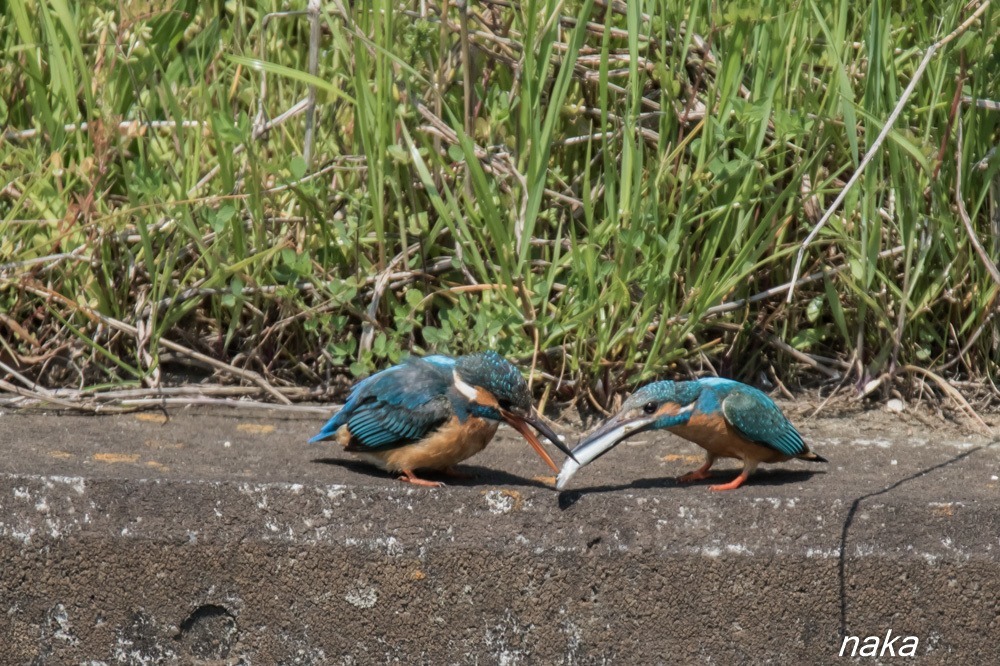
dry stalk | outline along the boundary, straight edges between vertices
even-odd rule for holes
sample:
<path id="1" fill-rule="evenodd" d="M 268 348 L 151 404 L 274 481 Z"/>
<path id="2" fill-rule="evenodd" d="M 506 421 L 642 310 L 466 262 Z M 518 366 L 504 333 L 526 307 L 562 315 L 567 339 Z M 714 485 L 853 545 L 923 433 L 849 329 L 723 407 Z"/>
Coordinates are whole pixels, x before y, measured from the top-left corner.
<path id="1" fill-rule="evenodd" d="M 963 127 L 961 115 L 959 115 L 957 125 L 956 150 L 956 158 L 955 200 L 957 208 L 970 242 L 983 265 L 995 283 L 1000 287 L 1000 271 L 997 266 L 980 243 L 965 205 L 961 192 Z"/>
<path id="2" fill-rule="evenodd" d="M 158 345 L 226 373 L 256 384 L 263 389 L 282 404 L 291 404 L 290 400 L 272 386 L 264 377 L 253 371 L 236 367 L 213 358 L 162 337 L 157 340 Z M 25 285 L 25 289 L 38 296 L 59 301 L 65 306 L 86 316 L 93 321 L 99 322 L 113 329 L 134 337 L 139 335 L 138 328 L 103 314 L 81 304 L 75 302 L 41 284 L 35 283 Z"/>
<path id="3" fill-rule="evenodd" d="M 985 0 L 968 19 L 945 37 L 929 46 L 910 81 L 873 144 L 863 158 L 852 176 L 820 220 L 802 243 L 798 251 L 787 293 L 786 302 L 791 303 L 805 253 L 815 238 L 840 206 L 853 186 L 860 178 L 868 164 L 870 163 L 893 128 L 900 114 L 916 87 L 930 61 L 939 49 L 966 31 L 990 5 L 991 0 Z"/>

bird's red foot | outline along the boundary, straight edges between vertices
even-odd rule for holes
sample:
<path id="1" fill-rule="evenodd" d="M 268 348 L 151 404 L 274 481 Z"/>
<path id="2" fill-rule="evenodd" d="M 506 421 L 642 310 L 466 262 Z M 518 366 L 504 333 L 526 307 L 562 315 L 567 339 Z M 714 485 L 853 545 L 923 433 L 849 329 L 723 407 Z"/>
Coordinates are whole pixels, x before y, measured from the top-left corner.
<path id="1" fill-rule="evenodd" d="M 399 480 L 420 486 L 435 488 L 444 486 L 445 484 L 441 482 L 431 481 L 417 477 L 411 470 L 403 470 L 402 475 L 398 476 Z"/>
<path id="2" fill-rule="evenodd" d="M 742 473 L 729 483 L 723 484 L 713 485 L 708 488 L 712 491 L 724 491 L 737 489 L 745 482 L 749 475 L 746 473 Z"/>
<path id="3" fill-rule="evenodd" d="M 700 469 L 687 473 L 677 478 L 677 483 L 688 483 L 712 477 L 708 469 L 700 468 Z"/>
<path id="4" fill-rule="evenodd" d="M 448 467 L 443 470 L 444 474 L 452 478 L 463 480 L 471 480 L 476 478 L 476 474 L 460 471 L 454 467 Z"/>
<path id="5" fill-rule="evenodd" d="M 708 478 L 711 476 L 709 472 L 715 460 L 714 456 L 706 457 L 705 463 L 698 469 L 683 475 L 676 480 L 680 483 L 687 483 Z"/>

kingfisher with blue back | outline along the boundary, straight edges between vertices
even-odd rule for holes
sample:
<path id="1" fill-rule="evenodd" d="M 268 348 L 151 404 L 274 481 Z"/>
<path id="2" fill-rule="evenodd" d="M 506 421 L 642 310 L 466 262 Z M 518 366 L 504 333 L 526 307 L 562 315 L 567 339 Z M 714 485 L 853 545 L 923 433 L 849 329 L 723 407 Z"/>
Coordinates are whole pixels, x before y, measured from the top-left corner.
<path id="1" fill-rule="evenodd" d="M 667 430 L 697 444 L 707 452 L 703 467 L 677 478 L 679 482 L 688 482 L 709 478 L 712 465 L 718 457 L 736 458 L 743 462 L 742 472 L 729 483 L 709 486 L 711 490 L 720 491 L 738 489 L 761 463 L 780 462 L 795 458 L 816 462 L 828 462 L 824 458 L 811 451 L 795 428 L 771 399 L 758 389 L 736 381 L 720 378 L 704 378 L 680 382 L 666 381 L 654 382 L 638 390 L 627 399 L 618 413 L 607 420 L 573 450 L 573 456 L 565 462 L 557 480 L 557 488 L 562 489 L 577 470 L 609 451 L 622 441 L 640 432 L 655 430 Z"/>
<path id="2" fill-rule="evenodd" d="M 420 469 L 442 470 L 457 476 L 453 466 L 483 450 L 494 436 L 502 420 L 519 431 L 554 472 L 559 470 L 529 426 L 536 429 L 567 455 L 573 454 L 540 418 L 533 406 L 527 384 L 518 369 L 494 351 L 488 351 L 456 358 L 440 355 L 411 358 L 360 381 L 352 389 L 345 404 L 310 442 L 334 439 L 348 451 L 385 470 L 400 474 L 399 479 L 418 485 L 436 487 L 444 484 L 419 478 L 414 471 Z"/>

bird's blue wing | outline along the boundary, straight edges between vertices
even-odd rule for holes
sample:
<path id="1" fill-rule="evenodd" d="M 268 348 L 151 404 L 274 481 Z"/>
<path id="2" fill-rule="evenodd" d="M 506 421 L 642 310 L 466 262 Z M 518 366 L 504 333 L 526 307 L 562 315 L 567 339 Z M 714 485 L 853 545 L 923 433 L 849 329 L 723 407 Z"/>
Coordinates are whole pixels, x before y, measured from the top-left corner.
<path id="1" fill-rule="evenodd" d="M 346 424 L 351 437 L 347 449 L 367 451 L 393 448 L 425 437 L 453 415 L 451 404 L 446 395 L 450 382 L 450 373 L 438 365 L 419 359 L 413 359 L 403 364 L 387 369 L 355 385 L 344 406 L 311 441 L 318 441 L 332 437 Z"/>
<path id="2" fill-rule="evenodd" d="M 440 369 L 450 372 L 456 367 L 456 360 L 452 357 L 441 355 L 431 355 L 420 358 L 423 362 L 430 363 Z"/>
<path id="3" fill-rule="evenodd" d="M 324 426 L 319 433 L 309 440 L 309 443 L 314 443 L 334 437 L 339 429 L 346 424 L 348 419 L 357 407 L 369 394 L 369 387 L 385 375 L 399 370 L 402 366 L 393 366 L 360 381 L 353 386 L 344 405 Z"/>
<path id="4" fill-rule="evenodd" d="M 789 456 L 796 456 L 809 451 L 799 433 L 769 397 L 754 388 L 741 386 L 730 391 L 722 402 L 723 413 L 728 422 L 749 440 L 763 445 Z"/>

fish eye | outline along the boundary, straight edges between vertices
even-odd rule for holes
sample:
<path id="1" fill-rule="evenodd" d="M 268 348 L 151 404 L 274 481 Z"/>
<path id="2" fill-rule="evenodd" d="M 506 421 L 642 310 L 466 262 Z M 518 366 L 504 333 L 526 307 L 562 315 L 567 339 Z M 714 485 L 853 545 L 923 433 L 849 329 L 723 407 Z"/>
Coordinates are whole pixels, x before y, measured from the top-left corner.
<path id="1" fill-rule="evenodd" d="M 643 411 L 647 414 L 652 414 L 656 411 L 657 407 L 657 403 L 654 401 L 650 401 L 643 406 Z"/>

